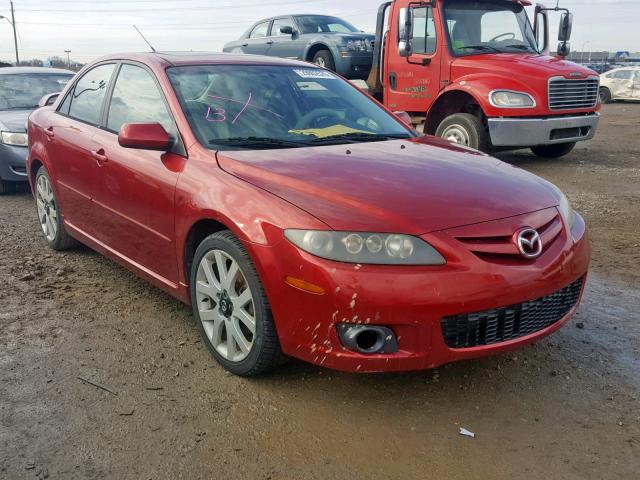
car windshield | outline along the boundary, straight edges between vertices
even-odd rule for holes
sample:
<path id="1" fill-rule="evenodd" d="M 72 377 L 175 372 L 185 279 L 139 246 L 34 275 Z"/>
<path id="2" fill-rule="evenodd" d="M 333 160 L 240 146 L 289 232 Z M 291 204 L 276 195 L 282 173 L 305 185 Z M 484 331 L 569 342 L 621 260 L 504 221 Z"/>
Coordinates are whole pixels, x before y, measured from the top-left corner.
<path id="1" fill-rule="evenodd" d="M 501 0 L 448 0 L 444 7 L 444 13 L 450 44 L 456 56 L 475 55 L 487 53 L 539 53 L 537 48 L 534 34 L 523 5 L 514 2 Z"/>
<path id="2" fill-rule="evenodd" d="M 302 34 L 319 33 L 343 33 L 358 32 L 359 30 L 355 27 L 347 22 L 339 18 L 331 16 L 315 15 L 305 15 L 296 17 L 297 22 Z"/>
<path id="3" fill-rule="evenodd" d="M 331 72 L 309 66 L 210 65 L 169 68 L 168 74 L 193 131 L 203 145 L 214 150 L 288 148 L 320 145 L 381 141 L 415 136 L 410 130 L 357 89 Z"/>
<path id="4" fill-rule="evenodd" d="M 36 108 L 41 98 L 45 95 L 62 91 L 67 83 L 72 79 L 72 74 L 23 73 L 25 74 L 0 74 L 0 110 L 15 109 L 29 109 Z"/>

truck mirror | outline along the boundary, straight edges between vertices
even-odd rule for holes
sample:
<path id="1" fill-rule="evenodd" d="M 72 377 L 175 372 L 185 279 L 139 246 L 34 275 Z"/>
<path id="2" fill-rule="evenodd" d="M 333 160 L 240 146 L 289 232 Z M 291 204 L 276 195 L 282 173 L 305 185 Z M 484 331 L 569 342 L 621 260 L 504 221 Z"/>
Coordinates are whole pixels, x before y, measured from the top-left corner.
<path id="1" fill-rule="evenodd" d="M 400 57 L 409 57 L 412 53 L 412 27 L 413 29 L 412 20 L 412 10 L 408 8 L 401 8 L 399 14 L 398 48 Z"/>
<path id="2" fill-rule="evenodd" d="M 560 57 L 565 58 L 569 56 L 570 52 L 570 47 L 568 43 L 564 42 L 560 42 L 558 45 L 557 50 L 557 55 Z"/>
<path id="3" fill-rule="evenodd" d="M 561 42 L 566 42 L 570 40 L 571 34 L 572 32 L 573 14 L 568 12 L 562 14 L 560 21 L 559 31 L 558 36 L 558 40 Z"/>
<path id="4" fill-rule="evenodd" d="M 535 12 L 534 27 L 534 31 L 536 43 L 539 52 L 546 54 L 548 54 L 549 46 L 548 16 L 541 6 L 537 6 Z"/>

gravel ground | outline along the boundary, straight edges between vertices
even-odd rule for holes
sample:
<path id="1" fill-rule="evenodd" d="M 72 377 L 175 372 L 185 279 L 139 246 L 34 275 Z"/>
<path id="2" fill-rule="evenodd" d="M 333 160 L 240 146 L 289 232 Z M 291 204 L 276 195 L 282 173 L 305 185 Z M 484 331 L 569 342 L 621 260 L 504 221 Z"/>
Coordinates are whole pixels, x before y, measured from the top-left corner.
<path id="1" fill-rule="evenodd" d="M 33 201 L 27 193 L 0 199 L 0 478 L 269 479 L 415 479 L 640 479 L 640 145 L 640 104 L 614 104 L 605 107 L 599 136 L 562 160 L 544 161 L 525 153 L 502 155 L 503 159 L 550 179 L 564 189 L 588 222 L 594 250 L 593 266 L 584 302 L 576 318 L 556 335 L 513 354 L 455 364 L 438 370 L 412 374 L 352 375 L 338 373 L 293 361 L 266 378 L 247 380 L 227 375 L 212 362 L 197 333 L 188 308 L 84 247 L 60 255 L 47 250 L 35 220 Z M 460 426 L 476 433 L 475 439 L 458 435 Z"/>

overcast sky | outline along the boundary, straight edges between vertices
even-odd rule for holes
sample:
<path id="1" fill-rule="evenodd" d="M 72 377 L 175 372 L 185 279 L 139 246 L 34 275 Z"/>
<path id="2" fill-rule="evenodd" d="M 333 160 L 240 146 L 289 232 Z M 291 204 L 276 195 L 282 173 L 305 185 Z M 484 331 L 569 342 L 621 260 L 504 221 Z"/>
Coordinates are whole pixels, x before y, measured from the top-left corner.
<path id="1" fill-rule="evenodd" d="M 226 41 L 238 38 L 251 23 L 262 18 L 285 13 L 323 13 L 342 17 L 364 30 L 373 32 L 377 8 L 380 2 L 373 0 L 167 0 L 83 0 L 14 0 L 21 58 L 45 58 L 52 55 L 65 56 L 64 50 L 70 49 L 72 58 L 84 62 L 106 53 L 118 51 L 142 51 L 148 49 L 132 27 L 134 23 L 140 27 L 157 50 L 185 50 L 218 51 Z M 623 50 L 640 51 L 640 0 L 560 0 L 560 5 L 570 8 L 574 13 L 573 50 Z M 10 25 L 0 18 L 0 59 L 13 60 L 13 38 Z M 9 0 L 0 0 L 0 15 L 9 16 Z M 545 0 L 546 5 L 552 5 L 557 0 Z M 554 17 L 551 22 L 554 27 L 559 19 Z"/>

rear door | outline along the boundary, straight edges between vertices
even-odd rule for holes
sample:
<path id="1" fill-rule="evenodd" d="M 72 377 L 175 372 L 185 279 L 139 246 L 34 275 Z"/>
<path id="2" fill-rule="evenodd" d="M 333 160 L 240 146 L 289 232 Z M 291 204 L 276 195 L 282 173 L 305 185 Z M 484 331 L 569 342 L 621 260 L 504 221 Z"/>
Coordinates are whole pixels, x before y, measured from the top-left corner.
<path id="1" fill-rule="evenodd" d="M 49 117 L 51 124 L 44 130 L 49 140 L 47 150 L 53 167 L 61 209 L 64 213 L 65 222 L 91 236 L 96 233 L 97 226 L 92 210 L 91 201 L 97 166 L 95 155 L 99 148 L 93 138 L 98 131 L 106 97 L 115 69 L 115 63 L 100 64 L 83 74 L 68 93 L 55 115 Z"/>
<path id="2" fill-rule="evenodd" d="M 262 55 L 266 55 L 269 45 L 267 45 L 269 29 L 271 21 L 267 20 L 259 23 L 253 28 L 249 35 L 249 38 L 245 39 L 241 46 L 244 53 L 249 54 Z"/>
<path id="3" fill-rule="evenodd" d="M 633 76 L 634 72 L 630 69 L 622 69 L 611 73 L 609 77 L 610 81 L 610 89 L 612 94 L 612 98 L 617 99 L 628 99 L 632 98 L 633 92 Z"/>
<path id="4" fill-rule="evenodd" d="M 128 260 L 160 280 L 178 281 L 175 247 L 174 214 L 174 198 L 175 188 L 184 160 L 181 154 L 124 148 L 118 144 L 118 133 L 123 124 L 138 122 L 148 123 L 155 122 L 162 124 L 175 141 L 173 151 L 184 151 L 178 132 L 164 97 L 153 73 L 141 64 L 123 63 L 120 68 L 105 115 L 105 127 L 94 137 L 104 158 L 100 165 L 93 197 L 96 219 L 101 224 L 99 240 Z"/>

